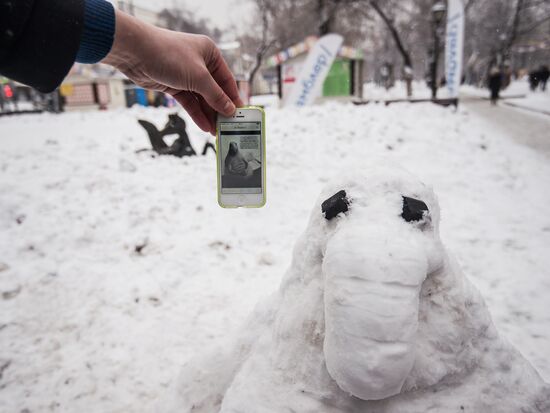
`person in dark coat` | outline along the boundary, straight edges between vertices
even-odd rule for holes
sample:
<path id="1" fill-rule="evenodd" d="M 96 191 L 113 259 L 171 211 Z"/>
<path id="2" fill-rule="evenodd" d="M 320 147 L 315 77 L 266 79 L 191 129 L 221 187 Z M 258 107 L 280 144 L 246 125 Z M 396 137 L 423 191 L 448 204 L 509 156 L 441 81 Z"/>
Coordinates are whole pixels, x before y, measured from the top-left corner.
<path id="1" fill-rule="evenodd" d="M 488 81 L 488 85 L 491 92 L 491 103 L 495 106 L 499 98 L 499 94 L 502 86 L 502 74 L 498 67 L 495 66 L 490 69 Z"/>
<path id="2" fill-rule="evenodd" d="M 534 70 L 529 73 L 529 78 L 528 78 L 530 86 L 530 90 L 534 92 L 538 87 L 540 81 L 539 72 Z"/>
<path id="3" fill-rule="evenodd" d="M 541 89 L 542 91 L 546 91 L 546 88 L 548 80 L 550 76 L 550 70 L 547 66 L 543 65 L 539 70 L 539 78 Z"/>
<path id="4" fill-rule="evenodd" d="M 0 74 L 11 79 L 30 86 L 44 93 L 50 93 L 59 86 L 75 62 L 84 63 L 94 63 L 101 62 L 117 68 L 136 84 L 144 88 L 168 93 L 178 101 L 202 130 L 215 134 L 216 112 L 230 117 L 242 103 L 235 80 L 215 43 L 205 36 L 164 30 L 143 22 L 114 8 L 112 4 L 104 0 L 0 0 Z"/>

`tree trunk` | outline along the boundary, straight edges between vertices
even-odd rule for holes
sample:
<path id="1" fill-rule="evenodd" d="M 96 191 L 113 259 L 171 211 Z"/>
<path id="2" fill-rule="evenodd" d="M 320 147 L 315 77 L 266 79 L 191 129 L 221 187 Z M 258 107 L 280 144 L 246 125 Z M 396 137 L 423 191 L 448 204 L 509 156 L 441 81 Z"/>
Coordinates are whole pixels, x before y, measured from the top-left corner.
<path id="1" fill-rule="evenodd" d="M 380 6 L 376 0 L 370 0 L 370 4 L 376 12 L 382 19 L 386 25 L 391 34 L 402 57 L 404 65 L 412 68 L 412 61 L 408 52 L 405 48 L 401 38 L 394 24 L 391 20 L 385 13 Z"/>
<path id="2" fill-rule="evenodd" d="M 269 28 L 269 24 L 268 11 L 265 4 L 261 2 L 258 4 L 262 14 L 262 37 L 260 45 L 257 50 L 256 57 L 256 62 L 249 75 L 248 81 L 249 83 L 249 97 L 253 92 L 253 85 L 254 79 L 263 61 L 263 57 L 274 43 L 274 41 L 269 42 L 267 41 Z"/>
<path id="3" fill-rule="evenodd" d="M 407 96 L 410 97 L 412 96 L 412 60 L 409 53 L 405 48 L 401 38 L 393 22 L 385 13 L 380 6 L 376 0 L 370 0 L 370 4 L 376 12 L 382 19 L 386 25 L 391 34 L 398 49 L 402 57 L 404 66 L 404 74 L 407 90 Z"/>
<path id="4" fill-rule="evenodd" d="M 524 5 L 524 0 L 517 0 L 516 6 L 513 19 L 511 31 L 504 48 L 503 52 L 503 58 L 505 59 L 510 56 L 511 49 L 517 40 L 520 20 L 520 15 L 523 9 Z"/>
<path id="5" fill-rule="evenodd" d="M 319 31 L 319 36 L 322 37 L 330 32 L 330 20 L 327 16 L 326 4 L 326 0 L 317 0 L 317 11 L 320 24 L 318 29 Z"/>
<path id="6" fill-rule="evenodd" d="M 249 90 L 251 95 L 252 95 L 253 89 L 253 85 L 254 79 L 258 71 L 261 66 L 263 59 L 263 53 L 259 50 L 256 55 L 256 61 L 254 66 L 249 75 L 248 81 L 249 83 Z"/>

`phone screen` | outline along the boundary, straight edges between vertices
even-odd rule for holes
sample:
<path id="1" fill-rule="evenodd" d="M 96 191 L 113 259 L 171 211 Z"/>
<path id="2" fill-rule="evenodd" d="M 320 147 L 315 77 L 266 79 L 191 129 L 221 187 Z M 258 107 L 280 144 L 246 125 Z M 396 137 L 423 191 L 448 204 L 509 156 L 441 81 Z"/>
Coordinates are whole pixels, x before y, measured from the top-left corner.
<path id="1" fill-rule="evenodd" d="M 261 122 L 223 122 L 219 124 L 220 126 L 220 151 L 221 190 L 222 194 L 262 194 L 262 157 Z"/>

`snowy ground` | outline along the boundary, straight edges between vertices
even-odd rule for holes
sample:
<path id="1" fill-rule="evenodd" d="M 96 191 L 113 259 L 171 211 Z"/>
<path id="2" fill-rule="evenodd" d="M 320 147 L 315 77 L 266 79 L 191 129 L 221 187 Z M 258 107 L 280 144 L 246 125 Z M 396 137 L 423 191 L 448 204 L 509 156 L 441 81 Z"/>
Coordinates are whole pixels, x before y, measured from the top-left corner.
<path id="1" fill-rule="evenodd" d="M 223 210 L 216 205 L 215 156 L 183 160 L 169 157 L 154 158 L 134 151 L 148 146 L 146 136 L 135 120 L 140 117 L 163 125 L 168 111 L 138 109 L 116 112 L 30 115 L 0 119 L 0 412 L 147 412 L 177 376 L 181 364 L 209 344 L 222 341 L 243 321 L 258 299 L 275 290 L 290 260 L 291 248 L 304 227 L 321 186 L 338 171 L 382 159 L 404 166 L 435 187 L 442 210 L 441 238 L 483 294 L 501 333 L 516 345 L 546 380 L 550 382 L 550 315 L 546 298 L 550 289 L 550 213 L 550 165 L 546 156 L 520 144 L 465 106 L 457 112 L 429 104 L 369 105 L 360 107 L 332 104 L 308 109 L 268 110 L 268 205 L 262 210 Z M 196 149 L 207 136 L 190 127 Z"/>

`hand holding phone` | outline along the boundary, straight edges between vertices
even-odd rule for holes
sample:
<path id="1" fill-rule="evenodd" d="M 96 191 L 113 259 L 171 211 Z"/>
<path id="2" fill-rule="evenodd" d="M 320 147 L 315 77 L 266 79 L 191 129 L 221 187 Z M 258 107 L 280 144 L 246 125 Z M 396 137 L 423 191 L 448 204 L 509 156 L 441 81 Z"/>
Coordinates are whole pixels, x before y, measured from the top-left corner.
<path id="1" fill-rule="evenodd" d="M 232 117 L 218 116 L 217 125 L 217 139 L 218 203 L 224 208 L 247 207 L 262 207 L 266 201 L 265 174 L 265 112 L 260 108 L 250 106 L 237 109 Z"/>

